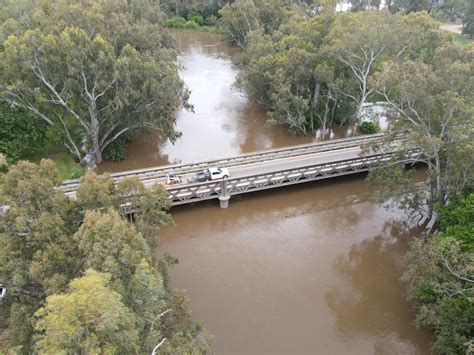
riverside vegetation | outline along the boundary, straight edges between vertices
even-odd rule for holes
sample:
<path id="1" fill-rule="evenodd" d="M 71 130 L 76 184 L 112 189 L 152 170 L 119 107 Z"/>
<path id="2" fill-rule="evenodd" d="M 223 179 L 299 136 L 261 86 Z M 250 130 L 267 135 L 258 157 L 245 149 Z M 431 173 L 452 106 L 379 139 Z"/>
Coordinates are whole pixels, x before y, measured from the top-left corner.
<path id="1" fill-rule="evenodd" d="M 42 2 L 19 14 L 15 13 L 3 22 L 0 32 L 2 47 L 0 54 L 0 74 L 2 78 L 0 94 L 7 107 L 23 112 L 27 111 L 51 130 L 55 140 L 61 143 L 75 159 L 92 170 L 103 161 L 103 152 L 112 144 L 130 133 L 143 133 L 150 129 L 156 130 L 172 141 L 180 135 L 174 130 L 174 113 L 180 106 L 187 106 L 188 93 L 178 75 L 175 50 L 171 39 L 160 27 L 162 17 L 158 2 L 91 1 L 78 3 L 74 1 L 59 0 L 51 2 Z"/>
<path id="2" fill-rule="evenodd" d="M 170 288 L 171 268 L 178 260 L 168 255 L 161 260 L 156 260 L 153 251 L 158 245 L 160 228 L 173 222 L 168 212 L 167 192 L 159 185 L 149 191 L 136 179 L 126 179 L 116 186 L 110 176 L 89 173 L 82 178 L 75 200 L 68 199 L 57 187 L 60 182 L 53 162 L 43 159 L 39 165 L 22 161 L 11 167 L 4 177 L 1 203 L 10 206 L 1 215 L 0 245 L 2 260 L 0 267 L 0 278 L 7 292 L 0 305 L 0 348 L 7 353 L 82 353 L 86 354 L 105 353 L 149 353 L 159 344 L 160 354 L 207 353 L 209 338 L 199 324 L 191 320 L 185 295 L 179 291 Z M 126 201 L 131 204 L 135 212 L 131 220 L 119 207 Z"/>
<path id="3" fill-rule="evenodd" d="M 398 203 L 414 212 L 438 218 L 440 234 L 413 242 L 403 283 L 417 310 L 417 322 L 434 330 L 433 350 L 440 353 L 463 353 L 472 350 L 473 299 L 472 194 L 474 187 L 474 46 L 456 46 L 452 35 L 444 32 L 425 10 L 432 10 L 426 2 L 391 1 L 388 11 L 335 12 L 337 1 L 238 0 L 234 1 L 162 1 L 164 14 L 156 1 L 86 1 L 59 0 L 48 2 L 24 1 L 7 4 L 0 32 L 0 97 L 0 119 L 5 123 L 0 148 L 10 164 L 26 154 L 45 150 L 50 142 L 64 146 L 78 161 L 92 169 L 103 160 L 103 154 L 120 159 L 128 134 L 143 134 L 153 128 L 172 141 L 180 135 L 174 128 L 174 113 L 178 107 L 188 107 L 188 92 L 179 77 L 173 41 L 162 28 L 166 17 L 178 16 L 198 25 L 216 22 L 227 40 L 242 49 L 238 85 L 267 109 L 269 116 L 301 135 L 336 124 L 355 123 L 366 129 L 361 112 L 367 103 L 384 101 L 392 117 L 392 129 L 386 136 L 386 144 L 403 134 L 405 140 L 399 155 L 385 168 L 371 173 L 368 180 L 380 184 L 380 200 Z M 163 338 L 162 351 L 207 350 L 207 335 L 189 317 L 183 296 L 169 288 L 169 268 L 174 259 L 155 262 L 150 251 L 156 245 L 159 226 L 169 223 L 164 191 L 147 191 L 136 181 L 127 181 L 115 188 L 110 179 L 87 175 L 83 180 L 84 195 L 73 203 L 52 188 L 59 182 L 50 162 L 44 161 L 39 167 L 23 162 L 11 167 L 4 180 L 3 200 L 12 207 L 3 218 L 2 242 L 8 261 L 0 268 L 1 281 L 13 286 L 2 306 L 2 344 L 13 351 L 77 349 L 117 352 L 148 351 Z M 93 290 L 94 304 L 84 312 L 105 317 L 104 293 L 111 293 L 110 301 L 119 311 L 100 331 L 87 324 L 90 337 L 77 340 L 76 334 L 83 334 L 79 315 L 71 311 L 84 300 L 86 289 Z M 400 165 L 406 152 L 418 150 L 417 160 L 428 167 L 426 184 L 414 184 L 411 171 Z M 133 224 L 120 216 L 117 203 L 121 198 L 144 195 Z M 134 302 L 133 290 L 146 293 L 159 288 L 157 303 L 139 307 Z M 463 10 L 465 32 L 471 29 L 472 6 Z M 117 245 L 118 255 L 101 246 L 101 236 Z M 58 327 L 67 328 L 71 337 L 58 341 Z M 106 330 L 122 324 L 115 338 Z M 368 150 L 379 150 L 384 146 L 369 146 Z M 359 8 L 377 7 L 375 2 Z M 143 302 L 149 298 L 138 295 Z"/>

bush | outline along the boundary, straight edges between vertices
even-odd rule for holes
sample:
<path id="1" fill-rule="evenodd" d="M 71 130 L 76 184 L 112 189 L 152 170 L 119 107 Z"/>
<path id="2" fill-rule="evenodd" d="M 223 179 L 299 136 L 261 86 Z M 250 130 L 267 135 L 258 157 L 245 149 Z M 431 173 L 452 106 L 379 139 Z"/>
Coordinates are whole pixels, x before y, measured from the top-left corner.
<path id="1" fill-rule="evenodd" d="M 163 25 L 168 28 L 172 28 L 191 29 L 196 29 L 200 27 L 198 23 L 193 20 L 186 20 L 186 19 L 182 17 L 177 16 L 166 20 Z"/>
<path id="2" fill-rule="evenodd" d="M 195 23 L 197 22 L 191 21 L 186 21 L 186 22 L 183 28 L 186 29 L 196 29 L 200 28 L 199 24 Z"/>
<path id="3" fill-rule="evenodd" d="M 204 25 L 207 26 L 216 26 L 217 24 L 217 17 L 213 15 L 209 16 L 204 18 Z"/>
<path id="4" fill-rule="evenodd" d="M 378 125 L 372 122 L 367 121 L 363 121 L 359 126 L 359 131 L 365 134 L 372 134 L 377 133 L 379 129 Z"/>
<path id="5" fill-rule="evenodd" d="M 186 22 L 186 19 L 183 18 L 178 16 L 175 16 L 164 21 L 164 26 L 170 28 L 183 28 Z"/>
<path id="6" fill-rule="evenodd" d="M 129 135 L 123 135 L 108 145 L 105 150 L 105 159 L 115 162 L 119 162 L 127 158 L 126 151 L 126 147 L 132 140 Z"/>
<path id="7" fill-rule="evenodd" d="M 46 151 L 47 136 L 46 135 L 48 128 L 47 124 L 42 121 L 37 117 L 35 117 L 29 112 L 25 110 L 16 108 L 12 108 L 3 103 L 0 103 L 0 153 L 3 153 L 9 163 L 13 163 L 26 156 Z"/>
<path id="8" fill-rule="evenodd" d="M 187 15 L 187 20 L 190 21 L 194 22 L 200 26 L 203 26 L 204 24 L 204 19 L 202 15 L 194 11 L 190 11 Z"/>

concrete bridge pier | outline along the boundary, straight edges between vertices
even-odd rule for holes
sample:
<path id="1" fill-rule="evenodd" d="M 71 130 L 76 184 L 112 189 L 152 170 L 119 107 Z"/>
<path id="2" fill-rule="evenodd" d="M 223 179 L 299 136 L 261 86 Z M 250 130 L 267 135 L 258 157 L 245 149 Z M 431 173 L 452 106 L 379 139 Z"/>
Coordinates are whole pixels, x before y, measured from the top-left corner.
<path id="1" fill-rule="evenodd" d="M 224 178 L 222 182 L 221 181 L 220 191 L 221 193 L 219 197 L 220 205 L 220 207 L 224 209 L 227 208 L 228 209 L 230 196 L 227 189 L 227 178 Z"/>
<path id="2" fill-rule="evenodd" d="M 219 196 L 220 207 L 224 209 L 227 208 L 228 208 L 229 204 L 230 195 L 227 195 L 223 196 Z"/>

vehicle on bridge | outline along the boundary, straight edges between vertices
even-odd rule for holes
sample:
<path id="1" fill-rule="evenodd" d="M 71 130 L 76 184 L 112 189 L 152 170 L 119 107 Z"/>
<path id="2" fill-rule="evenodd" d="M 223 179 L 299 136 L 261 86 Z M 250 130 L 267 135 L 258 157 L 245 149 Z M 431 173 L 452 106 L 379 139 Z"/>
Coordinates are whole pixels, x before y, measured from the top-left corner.
<path id="1" fill-rule="evenodd" d="M 181 177 L 172 172 L 166 174 L 166 184 L 171 185 L 180 184 L 182 181 Z"/>
<path id="2" fill-rule="evenodd" d="M 210 180 L 216 180 L 229 177 L 229 170 L 226 168 L 218 168 L 214 167 L 212 168 L 206 169 L 202 171 L 197 173 L 196 178 L 197 182 L 202 182 Z"/>

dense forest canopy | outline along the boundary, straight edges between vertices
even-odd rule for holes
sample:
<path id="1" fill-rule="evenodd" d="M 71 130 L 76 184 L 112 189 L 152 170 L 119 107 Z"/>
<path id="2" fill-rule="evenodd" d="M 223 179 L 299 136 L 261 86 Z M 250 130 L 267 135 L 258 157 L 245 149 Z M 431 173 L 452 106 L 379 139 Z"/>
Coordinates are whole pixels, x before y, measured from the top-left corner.
<path id="1" fill-rule="evenodd" d="M 207 352 L 208 336 L 190 317 L 185 296 L 182 292 L 170 288 L 170 269 L 178 260 L 169 256 L 156 261 L 153 251 L 159 240 L 159 229 L 173 222 L 166 211 L 169 206 L 166 192 L 160 184 L 149 191 L 138 179 L 126 179 L 116 186 L 110 176 L 100 176 L 90 173 L 82 178 L 75 200 L 68 199 L 57 187 L 60 182 L 52 161 L 44 160 L 38 165 L 23 161 L 11 167 L 3 180 L 1 203 L 10 207 L 1 214 L 0 247 L 3 256 L 0 268 L 0 280 L 7 293 L 0 305 L 0 345 L 3 351 L 24 354 L 37 353 L 149 353 L 161 341 L 161 352 L 167 354 L 199 352 Z M 135 210 L 133 223 L 120 207 L 126 200 Z"/>

